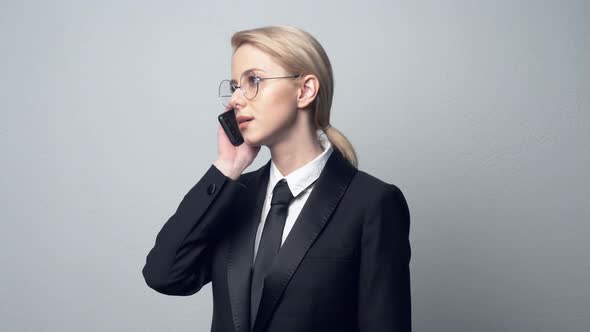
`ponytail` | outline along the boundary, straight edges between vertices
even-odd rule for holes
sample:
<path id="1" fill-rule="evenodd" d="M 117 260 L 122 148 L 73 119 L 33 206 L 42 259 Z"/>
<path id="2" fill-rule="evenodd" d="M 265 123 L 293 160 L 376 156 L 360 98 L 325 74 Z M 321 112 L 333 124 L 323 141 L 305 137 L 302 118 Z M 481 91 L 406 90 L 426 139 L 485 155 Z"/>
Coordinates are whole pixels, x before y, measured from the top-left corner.
<path id="1" fill-rule="evenodd" d="M 355 150 L 350 142 L 345 135 L 335 128 L 329 125 L 322 130 L 325 132 L 328 139 L 343 155 L 354 167 L 358 168 L 358 161 Z"/>

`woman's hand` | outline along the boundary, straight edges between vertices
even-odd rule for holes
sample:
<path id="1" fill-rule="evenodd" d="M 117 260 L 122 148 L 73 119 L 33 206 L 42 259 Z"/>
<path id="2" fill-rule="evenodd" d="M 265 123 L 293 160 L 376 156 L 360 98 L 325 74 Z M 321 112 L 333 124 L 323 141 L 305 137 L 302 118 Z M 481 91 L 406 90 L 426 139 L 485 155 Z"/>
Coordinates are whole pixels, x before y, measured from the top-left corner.
<path id="1" fill-rule="evenodd" d="M 239 146 L 234 146 L 230 141 L 222 127 L 219 125 L 217 134 L 218 142 L 218 156 L 214 164 L 222 173 L 233 180 L 237 180 L 242 173 L 253 161 L 257 155 L 261 147 L 262 146 L 250 146 L 244 142 Z"/>

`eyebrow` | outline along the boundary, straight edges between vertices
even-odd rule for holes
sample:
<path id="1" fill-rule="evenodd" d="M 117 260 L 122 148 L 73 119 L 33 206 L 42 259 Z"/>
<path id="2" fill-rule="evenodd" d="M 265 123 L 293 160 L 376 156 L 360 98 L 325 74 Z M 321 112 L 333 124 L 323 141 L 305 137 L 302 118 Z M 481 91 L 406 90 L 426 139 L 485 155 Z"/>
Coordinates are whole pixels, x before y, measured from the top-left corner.
<path id="1" fill-rule="evenodd" d="M 252 68 L 247 69 L 243 71 L 241 75 L 245 72 L 250 71 L 258 71 L 267 72 L 264 70 L 256 67 L 252 67 Z M 233 79 L 231 79 L 230 82 L 236 84 L 237 86 L 237 81 Z"/>

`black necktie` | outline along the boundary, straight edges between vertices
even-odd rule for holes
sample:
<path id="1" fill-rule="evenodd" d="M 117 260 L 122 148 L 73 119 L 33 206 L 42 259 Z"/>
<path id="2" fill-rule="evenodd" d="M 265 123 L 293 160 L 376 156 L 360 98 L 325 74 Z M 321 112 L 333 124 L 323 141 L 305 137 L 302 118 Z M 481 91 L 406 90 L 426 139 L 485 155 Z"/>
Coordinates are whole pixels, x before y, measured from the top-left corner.
<path id="1" fill-rule="evenodd" d="M 264 279 L 281 245 L 282 235 L 288 212 L 289 203 L 294 198 L 289 188 L 285 179 L 281 179 L 274 187 L 270 210 L 266 218 L 257 253 L 253 269 L 251 288 L 251 326 L 253 326 L 262 294 Z"/>

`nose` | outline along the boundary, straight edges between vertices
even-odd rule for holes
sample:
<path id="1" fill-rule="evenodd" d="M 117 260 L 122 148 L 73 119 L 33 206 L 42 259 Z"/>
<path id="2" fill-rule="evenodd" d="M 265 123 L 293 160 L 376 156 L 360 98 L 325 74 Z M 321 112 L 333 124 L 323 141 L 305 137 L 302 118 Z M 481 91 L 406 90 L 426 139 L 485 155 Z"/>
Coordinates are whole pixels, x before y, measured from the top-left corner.
<path id="1" fill-rule="evenodd" d="M 229 108 L 233 108 L 237 111 L 245 106 L 246 100 L 246 99 L 241 88 L 237 88 L 233 93 L 229 101 L 228 109 Z"/>

